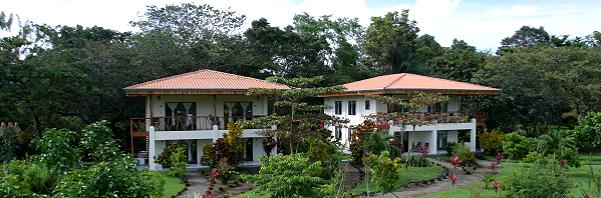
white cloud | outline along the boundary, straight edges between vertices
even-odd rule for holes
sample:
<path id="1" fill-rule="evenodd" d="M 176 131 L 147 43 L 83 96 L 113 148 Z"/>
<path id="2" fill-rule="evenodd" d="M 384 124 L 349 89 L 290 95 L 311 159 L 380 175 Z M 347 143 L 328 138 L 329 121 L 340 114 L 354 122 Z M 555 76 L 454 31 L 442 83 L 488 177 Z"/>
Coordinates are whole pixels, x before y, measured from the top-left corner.
<path id="1" fill-rule="evenodd" d="M 399 11 L 403 9 L 411 9 L 410 17 L 417 21 L 422 34 L 431 34 L 444 46 L 450 45 L 453 38 L 463 39 L 481 49 L 496 48 L 502 38 L 509 36 L 522 25 L 543 26 L 552 34 L 565 34 L 583 36 L 601 28 L 601 4 L 593 2 L 580 3 L 544 2 L 536 4 L 507 3 L 491 5 L 485 5 L 478 1 L 462 0 L 417 0 L 413 3 L 401 3 L 385 6 L 367 5 L 365 0 L 221 0 L 196 0 L 195 3 L 207 3 L 219 8 L 229 8 L 241 14 L 245 14 L 248 19 L 247 28 L 251 21 L 263 17 L 268 19 L 275 26 L 285 26 L 291 24 L 294 14 L 305 12 L 315 16 L 331 14 L 335 17 L 343 17 L 358 18 L 363 26 L 368 26 L 372 16 L 381 16 L 390 11 Z M 190 0 L 115 0 L 93 1 L 65 0 L 0 0 L 1 10 L 10 13 L 18 14 L 22 19 L 27 19 L 39 23 L 46 23 L 50 25 L 76 25 L 91 26 L 96 25 L 121 31 L 135 30 L 129 26 L 129 21 L 134 20 L 145 10 L 145 5 L 150 4 L 161 6 L 165 4 L 178 4 Z"/>

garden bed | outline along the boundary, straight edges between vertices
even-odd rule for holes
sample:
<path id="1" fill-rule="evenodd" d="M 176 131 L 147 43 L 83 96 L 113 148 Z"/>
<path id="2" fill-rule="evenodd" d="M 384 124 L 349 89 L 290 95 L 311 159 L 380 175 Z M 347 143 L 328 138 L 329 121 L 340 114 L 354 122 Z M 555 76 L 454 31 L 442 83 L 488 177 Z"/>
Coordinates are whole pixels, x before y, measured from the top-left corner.
<path id="1" fill-rule="evenodd" d="M 408 186 L 411 184 L 424 185 L 422 184 L 430 183 L 439 178 L 444 177 L 444 172 L 442 167 L 436 166 L 430 166 L 426 167 L 413 167 L 403 168 L 401 171 L 400 177 L 395 184 L 395 189 L 397 189 Z M 354 189 L 350 190 L 353 195 L 365 195 L 367 191 L 366 183 L 365 181 L 358 184 Z M 379 189 L 370 183 L 368 184 L 370 192 L 379 192 Z"/>

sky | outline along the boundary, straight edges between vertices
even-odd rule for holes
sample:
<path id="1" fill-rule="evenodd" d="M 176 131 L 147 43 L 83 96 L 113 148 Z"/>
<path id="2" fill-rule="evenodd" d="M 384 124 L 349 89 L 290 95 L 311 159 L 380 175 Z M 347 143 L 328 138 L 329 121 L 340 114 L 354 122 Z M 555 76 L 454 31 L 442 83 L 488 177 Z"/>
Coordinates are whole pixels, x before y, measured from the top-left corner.
<path id="1" fill-rule="evenodd" d="M 273 25 L 282 27 L 291 24 L 294 14 L 305 12 L 315 16 L 328 15 L 339 17 L 358 18 L 361 24 L 367 27 L 372 16 L 382 16 L 391 11 L 399 11 L 410 8 L 410 17 L 417 22 L 422 34 L 431 34 L 442 46 L 449 46 L 454 38 L 464 40 L 482 50 L 495 50 L 502 39 L 510 36 L 523 25 L 538 27 L 542 26 L 551 34 L 558 35 L 585 36 L 601 29 L 601 0 L 573 0 L 569 1 L 549 0 L 388 0 L 4 0 L 0 0 L 0 11 L 16 14 L 23 20 L 28 20 L 37 23 L 44 23 L 52 26 L 61 25 L 81 25 L 86 27 L 97 26 L 120 31 L 137 31 L 128 23 L 138 18 L 144 11 L 147 5 L 179 4 L 183 2 L 205 3 L 221 9 L 230 9 L 247 16 L 246 27 L 254 20 L 262 17 L 267 19 Z"/>

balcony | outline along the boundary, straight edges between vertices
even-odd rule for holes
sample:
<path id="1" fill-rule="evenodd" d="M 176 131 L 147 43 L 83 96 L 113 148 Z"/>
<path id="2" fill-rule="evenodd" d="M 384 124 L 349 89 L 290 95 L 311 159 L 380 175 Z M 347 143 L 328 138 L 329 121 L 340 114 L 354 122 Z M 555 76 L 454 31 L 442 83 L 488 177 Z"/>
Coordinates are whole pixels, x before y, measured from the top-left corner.
<path id="1" fill-rule="evenodd" d="M 147 126 L 153 126 L 155 129 L 155 131 L 192 131 L 213 130 L 213 126 L 216 125 L 218 130 L 227 130 L 227 124 L 235 122 L 241 120 L 250 120 L 257 117 L 261 117 L 262 116 L 234 116 L 226 117 L 204 116 L 170 116 L 146 118 L 130 118 L 130 130 L 133 134 L 143 132 L 147 132 Z"/>

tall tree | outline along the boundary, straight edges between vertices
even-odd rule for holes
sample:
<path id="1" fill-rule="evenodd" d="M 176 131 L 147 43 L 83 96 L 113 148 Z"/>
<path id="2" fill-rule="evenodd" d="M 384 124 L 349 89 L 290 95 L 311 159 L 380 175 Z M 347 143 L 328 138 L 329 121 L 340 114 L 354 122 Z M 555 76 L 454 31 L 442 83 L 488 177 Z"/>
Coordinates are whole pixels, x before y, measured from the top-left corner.
<path id="1" fill-rule="evenodd" d="M 397 12 L 390 12 L 382 17 L 372 17 L 370 26 L 367 29 L 364 47 L 368 56 L 369 67 L 380 74 L 386 74 L 402 72 L 412 72 L 419 71 L 421 68 L 415 68 L 414 60 L 416 60 L 415 47 L 415 41 L 418 37 L 419 29 L 416 22 L 409 19 L 409 11 L 404 9 L 401 13 Z"/>
<path id="2" fill-rule="evenodd" d="M 504 38 L 501 42 L 501 46 L 497 52 L 499 54 L 506 52 L 511 52 L 515 49 L 520 47 L 543 46 L 552 46 L 553 44 L 551 37 L 544 29 L 542 26 L 538 28 L 527 26 L 523 26 L 515 32 L 511 37 Z"/>
<path id="3" fill-rule="evenodd" d="M 450 48 L 444 48 L 443 53 L 439 56 L 431 58 L 427 63 L 432 75 L 447 79 L 468 82 L 470 81 L 474 73 L 483 67 L 486 55 L 486 54 L 477 51 L 475 47 L 468 45 L 465 41 L 454 39 Z"/>
<path id="4" fill-rule="evenodd" d="M 320 53 L 325 55 L 326 63 L 334 72 L 332 78 L 328 78 L 327 84 L 340 84 L 362 79 L 368 77 L 368 72 L 362 63 L 363 52 L 361 48 L 363 42 L 364 28 L 359 23 L 357 18 L 350 19 L 348 18 L 341 18 L 333 19 L 328 15 L 318 17 L 314 17 L 304 12 L 303 14 L 295 15 L 293 24 L 296 32 L 302 35 L 322 38 L 326 40 L 328 44 Z"/>
<path id="5" fill-rule="evenodd" d="M 302 34 L 297 33 L 291 25 L 283 29 L 271 26 L 264 18 L 252 22 L 252 27 L 244 33 L 254 56 L 274 75 L 290 78 L 308 76 L 316 76 L 328 74 L 332 70 L 325 64 L 326 58 L 324 52 L 329 46 L 325 38 Z"/>
<path id="6" fill-rule="evenodd" d="M 189 45 L 202 40 L 212 40 L 235 33 L 243 24 L 246 17 L 243 15 L 239 15 L 232 11 L 215 9 L 211 6 L 206 4 L 198 5 L 191 3 L 183 3 L 179 5 L 168 5 L 164 7 L 148 6 L 146 12 L 136 21 L 130 22 L 134 26 L 140 28 L 142 32 L 161 31 L 177 38 L 180 44 L 185 45 Z"/>

